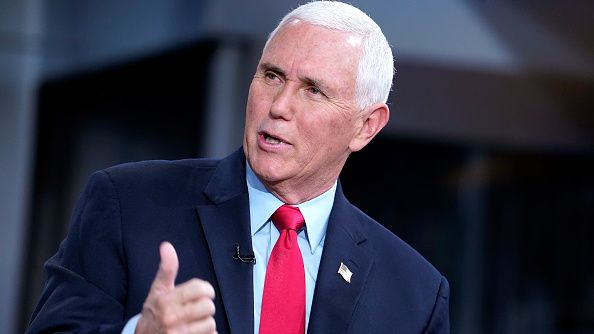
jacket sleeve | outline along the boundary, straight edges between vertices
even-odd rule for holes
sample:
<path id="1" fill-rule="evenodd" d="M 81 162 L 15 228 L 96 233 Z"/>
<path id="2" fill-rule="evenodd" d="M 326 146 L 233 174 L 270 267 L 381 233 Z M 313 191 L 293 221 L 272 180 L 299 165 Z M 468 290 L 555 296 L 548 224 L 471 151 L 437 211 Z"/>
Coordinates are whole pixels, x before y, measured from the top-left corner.
<path id="1" fill-rule="evenodd" d="M 101 171 L 92 175 L 77 204 L 71 220 L 68 235 L 61 244 L 57 253 L 45 263 L 47 279 L 37 306 L 32 316 L 27 333 L 120 333 L 125 324 L 124 303 L 126 299 L 126 286 L 127 276 L 122 236 L 121 212 L 116 189 L 107 172 Z"/>
<path id="2" fill-rule="evenodd" d="M 432 313 L 426 329 L 424 332 L 426 334 L 450 334 L 449 309 L 449 285 L 447 280 L 443 277 L 442 277 Z"/>

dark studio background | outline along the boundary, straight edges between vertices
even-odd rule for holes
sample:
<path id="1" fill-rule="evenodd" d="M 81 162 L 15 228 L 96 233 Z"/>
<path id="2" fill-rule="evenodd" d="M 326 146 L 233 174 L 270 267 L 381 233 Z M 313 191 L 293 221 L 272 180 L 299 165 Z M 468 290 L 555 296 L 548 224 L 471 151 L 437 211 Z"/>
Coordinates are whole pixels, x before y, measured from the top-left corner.
<path id="1" fill-rule="evenodd" d="M 391 123 L 371 145 L 351 157 L 341 177 L 348 198 L 420 251 L 449 278 L 452 290 L 451 315 L 452 333 L 594 333 L 594 20 L 594 3 L 587 1 L 485 1 L 473 0 L 421 1 L 387 1 L 352 1 L 377 20 L 394 48 L 398 72 L 390 101 Z M 298 4 L 293 1 L 100 0 L 0 0 L 0 293 L 0 333 L 22 332 L 43 285 L 43 264 L 65 236 L 72 207 L 91 172 L 118 163 L 147 159 L 175 159 L 202 156 L 223 156 L 240 146 L 247 89 L 266 36 L 283 15 Z"/>

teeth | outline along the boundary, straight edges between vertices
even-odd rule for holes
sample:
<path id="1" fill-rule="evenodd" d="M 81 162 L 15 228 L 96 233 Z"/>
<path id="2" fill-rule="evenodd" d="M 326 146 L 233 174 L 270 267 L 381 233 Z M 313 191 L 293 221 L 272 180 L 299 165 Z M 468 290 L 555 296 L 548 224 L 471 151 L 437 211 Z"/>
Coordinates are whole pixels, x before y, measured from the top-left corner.
<path id="1" fill-rule="evenodd" d="M 276 144 L 280 144 L 281 141 L 276 138 L 269 136 L 265 136 L 265 140 L 267 143 Z"/>

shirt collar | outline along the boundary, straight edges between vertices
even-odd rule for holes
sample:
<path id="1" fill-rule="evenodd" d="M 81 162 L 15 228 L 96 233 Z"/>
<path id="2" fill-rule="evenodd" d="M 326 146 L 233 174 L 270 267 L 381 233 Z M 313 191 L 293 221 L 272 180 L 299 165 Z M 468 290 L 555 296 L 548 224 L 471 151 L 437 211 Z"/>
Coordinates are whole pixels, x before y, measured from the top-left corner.
<path id="1" fill-rule="evenodd" d="M 336 180 L 332 187 L 322 194 L 310 200 L 297 205 L 304 217 L 306 224 L 307 237 L 311 252 L 314 253 L 319 245 L 323 242 L 326 231 L 328 220 L 334 201 L 337 184 Z M 263 184 L 257 177 L 246 161 L 246 180 L 248 189 L 250 212 L 251 234 L 253 236 L 269 222 L 272 215 L 284 203 L 267 190 Z"/>

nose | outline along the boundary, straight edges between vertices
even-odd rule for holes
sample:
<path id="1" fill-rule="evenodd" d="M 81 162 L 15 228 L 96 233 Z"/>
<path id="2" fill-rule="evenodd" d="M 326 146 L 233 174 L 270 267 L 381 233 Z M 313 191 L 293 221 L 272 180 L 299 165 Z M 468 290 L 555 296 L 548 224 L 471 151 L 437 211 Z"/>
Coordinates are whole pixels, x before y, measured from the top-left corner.
<path id="1" fill-rule="evenodd" d="M 285 84 L 278 90 L 274 96 L 273 102 L 270 108 L 270 114 L 272 118 L 279 119 L 289 120 L 292 118 L 294 111 L 294 95 L 295 93 L 290 82 L 285 82 Z"/>

